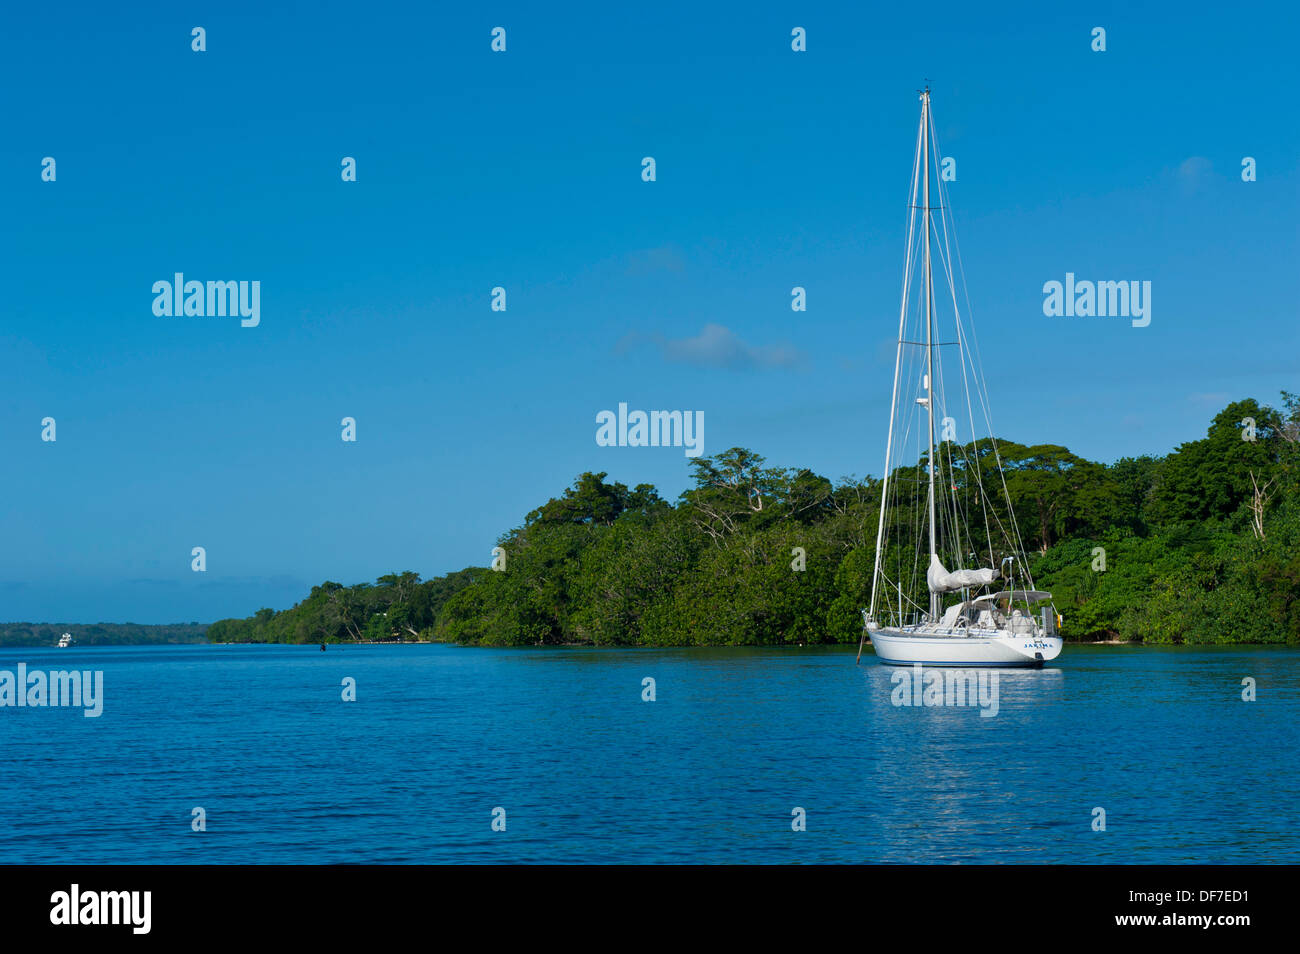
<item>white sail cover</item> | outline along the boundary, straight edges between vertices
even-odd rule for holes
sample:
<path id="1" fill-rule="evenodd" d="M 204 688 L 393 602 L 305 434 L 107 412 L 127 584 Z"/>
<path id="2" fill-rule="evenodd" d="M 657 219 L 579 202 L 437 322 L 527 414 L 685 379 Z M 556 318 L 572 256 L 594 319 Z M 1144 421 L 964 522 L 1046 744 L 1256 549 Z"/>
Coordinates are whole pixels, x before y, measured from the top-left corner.
<path id="1" fill-rule="evenodd" d="M 991 568 L 965 569 L 950 572 L 944 568 L 937 556 L 932 556 L 927 573 L 927 581 L 930 591 L 936 593 L 954 592 L 965 588 L 990 584 L 998 578 L 998 570 Z"/>

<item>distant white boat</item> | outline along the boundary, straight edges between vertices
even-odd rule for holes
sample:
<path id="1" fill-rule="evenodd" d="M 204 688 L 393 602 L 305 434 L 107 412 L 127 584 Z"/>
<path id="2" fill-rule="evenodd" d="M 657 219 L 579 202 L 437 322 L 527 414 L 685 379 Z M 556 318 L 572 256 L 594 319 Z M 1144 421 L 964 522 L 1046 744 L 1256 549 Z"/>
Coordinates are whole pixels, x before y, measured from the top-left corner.
<path id="1" fill-rule="evenodd" d="M 913 170 L 903 291 L 870 606 L 864 609 L 863 643 L 869 636 L 878 659 L 885 664 L 978 667 L 1042 666 L 1062 651 L 1054 605 L 1034 609 L 1052 596 L 1033 587 L 988 414 L 988 400 L 973 330 L 961 317 L 955 282 L 961 271 L 942 177 L 937 177 L 939 204 L 931 207 L 930 171 L 939 166 L 928 88 L 921 92 L 921 119 Z M 955 325 L 941 331 L 935 316 L 931 238 L 934 233 Z M 951 395 L 943 388 L 941 348 L 956 347 L 958 367 L 949 369 L 957 384 Z M 916 473 L 890 473 L 911 442 L 915 444 Z M 974 438 L 977 417 L 982 417 L 988 436 L 983 442 Z M 969 443 L 955 440 L 958 429 L 968 425 L 972 431 Z M 918 250 L 915 234 L 919 210 L 923 235 Z M 936 446 L 936 420 L 942 425 L 941 445 Z M 910 296 L 915 282 L 923 305 Z M 920 539 L 924 525 L 928 562 Z M 949 595 L 958 595 L 958 602 L 943 606 Z M 940 211 L 937 225 L 931 214 Z"/>
<path id="2" fill-rule="evenodd" d="M 64 633 L 58 641 L 57 646 L 59 648 L 67 648 L 73 643 L 73 636 L 69 633 Z"/>

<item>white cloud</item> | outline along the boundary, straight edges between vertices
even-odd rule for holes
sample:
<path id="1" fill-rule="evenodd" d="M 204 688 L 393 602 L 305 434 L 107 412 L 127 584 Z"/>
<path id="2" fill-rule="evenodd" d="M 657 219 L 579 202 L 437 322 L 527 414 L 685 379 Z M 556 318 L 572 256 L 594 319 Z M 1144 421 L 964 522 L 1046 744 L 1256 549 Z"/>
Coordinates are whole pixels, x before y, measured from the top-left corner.
<path id="1" fill-rule="evenodd" d="M 655 345 L 667 361 L 704 367 L 717 367 L 738 370 L 769 368 L 796 368 L 805 362 L 804 354 L 790 345 L 756 346 L 745 342 L 729 329 L 717 323 L 706 323 L 699 335 L 678 339 L 669 339 L 662 335 L 629 334 L 620 341 L 617 350 L 624 352 L 645 343 Z"/>
<path id="2" fill-rule="evenodd" d="M 1182 186 L 1189 191 L 1194 191 L 1209 181 L 1213 174 L 1213 165 L 1209 159 L 1199 156 L 1192 156 L 1183 161 L 1178 167 L 1176 171 L 1177 178 Z"/>
<path id="3" fill-rule="evenodd" d="M 625 258 L 625 274 L 632 276 L 649 275 L 664 271 L 679 273 L 685 270 L 686 261 L 682 249 L 671 243 L 662 246 L 630 252 Z"/>

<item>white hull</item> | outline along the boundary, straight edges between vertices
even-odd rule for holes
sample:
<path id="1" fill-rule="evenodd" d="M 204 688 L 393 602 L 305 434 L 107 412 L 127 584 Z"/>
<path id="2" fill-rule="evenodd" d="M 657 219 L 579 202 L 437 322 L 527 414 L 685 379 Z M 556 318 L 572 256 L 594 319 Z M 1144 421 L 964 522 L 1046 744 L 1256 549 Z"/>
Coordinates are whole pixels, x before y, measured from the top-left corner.
<path id="1" fill-rule="evenodd" d="M 1063 643 L 1059 637 L 1019 635 L 997 630 L 975 631 L 958 635 L 947 635 L 910 627 L 905 629 L 875 629 L 868 632 L 876 657 L 883 663 L 891 665 L 911 665 L 917 663 L 934 666 L 987 667 L 1039 667 L 1059 656 Z"/>

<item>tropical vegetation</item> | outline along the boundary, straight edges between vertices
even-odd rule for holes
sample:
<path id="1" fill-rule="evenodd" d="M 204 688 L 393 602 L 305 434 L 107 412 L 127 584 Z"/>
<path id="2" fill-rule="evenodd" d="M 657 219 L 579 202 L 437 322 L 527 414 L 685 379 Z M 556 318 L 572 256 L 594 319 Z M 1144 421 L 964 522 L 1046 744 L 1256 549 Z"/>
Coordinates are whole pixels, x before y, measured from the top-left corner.
<path id="1" fill-rule="evenodd" d="M 753 450 L 734 448 L 692 461 L 693 486 L 671 502 L 646 483 L 631 488 L 589 471 L 500 537 L 496 568 L 472 567 L 426 581 L 410 570 L 352 586 L 325 581 L 292 609 L 215 622 L 207 629 L 210 641 L 316 642 L 425 639 L 486 646 L 569 644 L 604 646 L 766 645 L 858 642 L 870 587 L 881 486 L 879 478 L 830 480 L 806 469 L 772 466 Z M 1012 512 L 994 515 L 1018 525 L 1036 586 L 1053 592 L 1068 640 L 1118 639 L 1151 643 L 1299 643 L 1300 627 L 1300 397 L 1283 391 L 1279 409 L 1249 399 L 1233 402 L 1215 416 L 1205 435 L 1161 457 L 1144 456 L 1103 464 L 1081 458 L 1062 446 L 997 441 Z M 996 467 L 988 440 L 946 456 Z M 954 493 L 967 494 L 975 474 L 952 471 Z M 916 468 L 902 468 L 895 479 L 914 479 Z"/>

